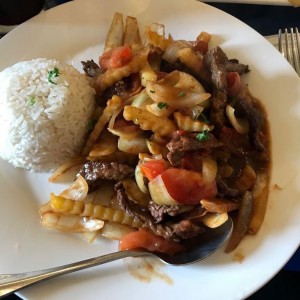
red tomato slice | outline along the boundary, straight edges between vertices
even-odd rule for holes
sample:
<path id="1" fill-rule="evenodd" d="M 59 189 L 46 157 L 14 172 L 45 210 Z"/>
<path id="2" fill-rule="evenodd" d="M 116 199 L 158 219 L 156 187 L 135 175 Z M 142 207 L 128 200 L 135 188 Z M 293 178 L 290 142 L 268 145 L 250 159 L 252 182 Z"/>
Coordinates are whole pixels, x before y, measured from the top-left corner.
<path id="1" fill-rule="evenodd" d="M 149 181 L 153 180 L 153 179 L 159 175 L 168 168 L 168 166 L 165 160 L 161 159 L 156 160 L 154 159 L 152 160 L 146 161 L 142 163 L 140 167 L 141 167 L 142 172 Z"/>
<path id="2" fill-rule="evenodd" d="M 170 196 L 179 203 L 186 204 L 192 204 L 199 203 L 200 200 L 206 198 L 211 198 L 216 196 L 217 192 L 216 182 L 214 181 L 208 184 L 203 181 L 203 177 L 201 173 L 189 170 L 173 168 L 169 168 L 162 173 L 161 177 Z"/>
<path id="3" fill-rule="evenodd" d="M 130 46 L 124 45 L 126 46 L 122 46 L 114 48 L 105 52 L 100 56 L 99 60 L 99 64 L 101 68 L 105 70 L 108 69 L 121 67 L 125 65 L 130 61 L 131 61 L 133 55 L 132 50 Z"/>
<path id="4" fill-rule="evenodd" d="M 146 249 L 152 252 L 159 252 L 169 254 L 174 254 L 185 250 L 184 246 L 173 241 L 166 240 L 162 237 L 158 236 L 153 233 L 148 231 L 145 229 L 139 229 L 139 231 L 135 231 L 128 234 L 123 237 L 120 242 L 119 246 L 119 250 L 124 251 L 122 250 L 141 249 Z"/>

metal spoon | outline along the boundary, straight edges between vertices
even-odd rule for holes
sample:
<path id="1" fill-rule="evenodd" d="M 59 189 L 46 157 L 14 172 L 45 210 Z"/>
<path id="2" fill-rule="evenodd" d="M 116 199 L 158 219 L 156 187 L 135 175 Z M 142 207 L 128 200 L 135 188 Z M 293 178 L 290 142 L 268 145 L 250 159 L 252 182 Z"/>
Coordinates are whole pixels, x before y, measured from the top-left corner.
<path id="1" fill-rule="evenodd" d="M 231 234 L 233 226 L 232 220 L 229 218 L 223 225 L 214 229 L 207 229 L 205 233 L 201 234 L 200 238 L 189 240 L 186 245 L 187 251 L 170 256 L 165 254 L 148 252 L 144 250 L 135 250 L 121 251 L 93 258 L 70 264 L 48 269 L 37 271 L 14 274 L 6 274 L 0 275 L 0 297 L 8 295 L 21 289 L 42 281 L 87 268 L 128 257 L 154 256 L 158 258 L 166 264 L 175 265 L 184 265 L 193 263 L 201 260 L 207 257 L 213 253 L 224 244 Z"/>

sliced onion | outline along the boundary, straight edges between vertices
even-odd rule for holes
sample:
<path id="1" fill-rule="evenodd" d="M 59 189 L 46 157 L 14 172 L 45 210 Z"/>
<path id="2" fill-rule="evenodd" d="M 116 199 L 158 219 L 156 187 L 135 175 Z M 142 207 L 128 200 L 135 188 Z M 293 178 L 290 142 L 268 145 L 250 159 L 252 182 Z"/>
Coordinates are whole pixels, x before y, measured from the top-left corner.
<path id="1" fill-rule="evenodd" d="M 247 134 L 249 130 L 249 123 L 247 119 L 245 118 L 238 118 L 236 117 L 234 112 L 235 110 L 232 106 L 228 105 L 226 107 L 226 114 L 231 124 L 237 132 L 243 135 Z"/>
<path id="2" fill-rule="evenodd" d="M 176 109 L 189 108 L 197 105 L 208 99 L 211 95 L 209 93 L 205 93 L 202 86 L 195 78 L 190 75 L 183 72 L 175 71 L 164 77 L 162 80 L 155 82 L 151 81 L 147 81 L 146 88 L 147 93 L 152 100 L 157 103 L 165 103 L 170 106 Z M 174 77 L 174 73 L 178 77 L 178 73 L 180 77 L 177 83 Z"/>
<path id="3" fill-rule="evenodd" d="M 119 137 L 118 142 L 118 146 L 119 150 L 120 150 L 127 153 L 136 154 L 147 152 L 148 149 L 146 144 L 146 140 L 143 138 L 138 138 L 128 139 L 121 137 Z"/>
<path id="4" fill-rule="evenodd" d="M 167 117 L 173 113 L 174 109 L 173 107 L 169 106 L 160 108 L 158 103 L 153 103 L 149 105 L 146 105 L 146 110 L 159 117 Z"/>
<path id="5" fill-rule="evenodd" d="M 208 157 L 207 157 L 203 159 L 202 165 L 202 169 L 203 179 L 205 183 L 212 183 L 214 180 L 215 182 L 217 171 L 217 165 L 216 161 Z"/>
<path id="6" fill-rule="evenodd" d="M 207 213 L 201 220 L 203 224 L 210 228 L 216 228 L 220 226 L 225 223 L 228 219 L 228 214 L 226 213 L 217 214 L 213 213 Z"/>
<path id="7" fill-rule="evenodd" d="M 140 137 L 143 133 L 143 132 L 138 125 L 132 124 L 130 125 L 112 129 L 108 128 L 108 129 L 111 133 L 115 135 L 126 139 L 130 139 Z"/>
<path id="8" fill-rule="evenodd" d="M 58 195 L 67 199 L 73 199 L 71 200 L 81 201 L 85 199 L 87 195 L 88 191 L 88 185 L 85 179 L 80 175 L 78 175 L 77 179 L 73 182 L 71 186 L 70 186 L 61 193 Z"/>
<path id="9" fill-rule="evenodd" d="M 180 204 L 173 198 L 172 198 L 167 190 L 161 175 L 156 176 L 152 181 L 150 181 L 148 186 L 151 197 L 151 198 L 156 204 L 163 205 L 176 205 Z"/>
<path id="10" fill-rule="evenodd" d="M 145 109 L 146 105 L 153 103 L 152 99 L 149 97 L 145 89 L 142 92 L 137 95 L 132 99 L 132 103 L 131 105 L 138 108 Z"/>
<path id="11" fill-rule="evenodd" d="M 177 41 L 173 41 L 167 48 L 164 53 L 163 58 L 164 59 L 170 63 L 175 63 L 178 58 L 178 51 L 185 48 L 192 48 L 192 43 L 189 42 L 184 40 L 175 40 Z"/>
<path id="12" fill-rule="evenodd" d="M 138 186 L 141 191 L 145 194 L 149 194 L 148 188 L 146 186 L 144 181 L 144 177 L 141 171 L 140 165 L 138 164 L 135 169 L 135 179 Z"/>

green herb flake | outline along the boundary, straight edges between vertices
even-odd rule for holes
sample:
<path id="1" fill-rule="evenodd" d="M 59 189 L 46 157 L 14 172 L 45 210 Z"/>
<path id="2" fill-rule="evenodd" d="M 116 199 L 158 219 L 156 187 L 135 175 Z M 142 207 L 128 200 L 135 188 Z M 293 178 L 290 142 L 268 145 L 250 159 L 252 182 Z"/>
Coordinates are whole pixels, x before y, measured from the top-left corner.
<path id="1" fill-rule="evenodd" d="M 168 104 L 163 102 L 159 102 L 157 105 L 159 109 L 167 108 L 170 106 Z"/>
<path id="2" fill-rule="evenodd" d="M 187 94 L 185 92 L 181 91 L 178 95 L 178 97 L 183 97 Z"/>
<path id="3" fill-rule="evenodd" d="M 51 83 L 56 85 L 57 83 L 52 80 L 57 77 L 62 73 L 60 73 L 58 68 L 56 67 L 54 67 L 54 69 L 49 71 L 48 74 L 48 81 Z"/>
<path id="4" fill-rule="evenodd" d="M 32 106 L 36 103 L 36 101 L 34 97 L 32 96 L 30 96 L 29 99 L 29 105 Z"/>
<path id="5" fill-rule="evenodd" d="M 155 93 L 155 90 L 150 90 L 149 89 L 150 93 Z"/>
<path id="6" fill-rule="evenodd" d="M 205 123 L 208 124 L 210 123 L 208 119 L 207 118 L 204 113 L 201 113 L 200 116 L 200 120 Z"/>
<path id="7" fill-rule="evenodd" d="M 204 130 L 204 131 L 197 134 L 196 139 L 202 142 L 208 141 L 210 139 L 209 132 L 208 130 Z"/>

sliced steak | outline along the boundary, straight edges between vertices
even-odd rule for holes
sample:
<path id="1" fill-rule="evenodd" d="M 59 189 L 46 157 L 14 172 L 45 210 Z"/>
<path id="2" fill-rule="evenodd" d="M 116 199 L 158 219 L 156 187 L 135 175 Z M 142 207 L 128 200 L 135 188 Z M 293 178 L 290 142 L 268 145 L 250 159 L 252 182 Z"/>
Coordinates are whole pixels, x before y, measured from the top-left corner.
<path id="1" fill-rule="evenodd" d="M 197 150 L 208 150 L 214 148 L 216 148 L 222 146 L 222 144 L 218 142 L 212 134 L 209 134 L 209 139 L 206 141 L 201 141 L 196 139 L 196 136 L 192 135 L 187 135 L 174 134 L 173 138 L 171 140 L 166 146 L 169 151 L 167 155 L 167 157 L 172 166 L 179 166 L 181 162 L 181 159 L 185 156 L 185 152 Z"/>
<path id="2" fill-rule="evenodd" d="M 220 47 L 216 47 L 208 51 L 204 57 L 204 61 L 208 69 L 210 70 L 211 74 L 211 79 L 214 87 L 217 91 L 221 91 L 226 93 L 227 89 L 226 69 L 226 65 L 228 61 L 228 57 L 227 56 Z"/>
<path id="3" fill-rule="evenodd" d="M 226 112 L 225 114 L 227 103 L 227 96 L 224 91 L 219 91 L 215 90 L 212 95 L 211 100 L 210 120 L 211 122 L 214 126 L 214 132 L 218 133 L 224 125 L 225 124 L 226 116 Z"/>
<path id="4" fill-rule="evenodd" d="M 103 72 L 97 63 L 94 62 L 94 60 L 88 60 L 86 61 L 82 61 L 83 69 L 85 73 L 88 77 L 94 77 L 98 75 Z"/>
<path id="5" fill-rule="evenodd" d="M 134 177 L 134 168 L 125 164 L 121 164 L 117 162 L 106 162 L 94 161 L 90 161 L 85 163 L 81 169 L 80 168 L 79 174 L 84 177 L 87 182 L 89 186 L 90 190 L 94 190 L 98 186 L 99 186 L 102 180 L 113 180 L 118 181 L 130 177 Z"/>
<path id="6" fill-rule="evenodd" d="M 174 233 L 172 233 L 181 239 L 188 239 L 193 238 L 200 234 L 201 232 L 202 234 L 205 230 L 203 226 L 199 224 L 194 224 L 192 221 L 188 220 L 183 220 L 173 225 L 172 226 Z"/>
<path id="7" fill-rule="evenodd" d="M 250 71 L 249 66 L 241 63 L 236 59 L 230 59 L 226 62 L 225 67 L 226 71 L 229 72 L 236 72 L 240 75 L 242 75 L 249 72 Z"/>
<path id="8" fill-rule="evenodd" d="M 171 216 L 172 217 L 176 216 L 179 212 L 180 210 L 180 206 L 178 205 L 172 205 L 168 206 L 166 205 L 161 205 L 157 204 L 153 201 L 150 201 L 148 207 L 149 210 L 151 214 L 155 221 L 155 223 L 159 223 L 165 220 L 167 216 Z"/>
<path id="9" fill-rule="evenodd" d="M 132 201 L 130 201 L 127 195 L 124 187 L 122 183 L 123 182 L 120 182 L 116 183 L 114 188 L 117 193 L 117 197 L 118 203 L 120 208 L 127 213 L 127 214 L 143 223 L 148 221 L 149 222 L 153 222 L 153 220 L 150 215 L 147 211 L 142 209 L 142 207 Z"/>

